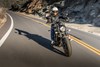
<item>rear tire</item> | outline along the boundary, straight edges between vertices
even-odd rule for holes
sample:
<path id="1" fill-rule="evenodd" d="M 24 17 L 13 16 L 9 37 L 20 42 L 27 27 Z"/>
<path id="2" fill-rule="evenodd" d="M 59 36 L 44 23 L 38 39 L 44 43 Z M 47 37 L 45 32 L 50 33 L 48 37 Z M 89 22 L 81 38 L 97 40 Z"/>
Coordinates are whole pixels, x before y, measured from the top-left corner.
<path id="1" fill-rule="evenodd" d="M 63 39 L 63 48 L 66 56 L 69 57 L 72 55 L 72 49 L 70 39 L 67 37 Z"/>

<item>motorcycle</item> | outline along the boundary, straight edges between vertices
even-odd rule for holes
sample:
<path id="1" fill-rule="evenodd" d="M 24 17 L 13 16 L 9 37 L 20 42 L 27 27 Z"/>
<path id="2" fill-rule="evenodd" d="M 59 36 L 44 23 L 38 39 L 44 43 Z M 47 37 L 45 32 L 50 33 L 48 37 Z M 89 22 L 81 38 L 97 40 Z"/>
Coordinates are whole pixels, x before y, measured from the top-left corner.
<path id="1" fill-rule="evenodd" d="M 67 29 L 64 22 L 58 21 L 60 22 L 56 22 L 54 25 L 55 36 L 54 34 L 54 36 L 55 44 L 51 46 L 53 47 L 54 45 L 59 47 L 63 47 L 64 51 L 66 56 L 69 57 L 72 55 L 72 50 L 71 43 L 69 35 L 70 29 L 69 30 L 65 30 Z"/>

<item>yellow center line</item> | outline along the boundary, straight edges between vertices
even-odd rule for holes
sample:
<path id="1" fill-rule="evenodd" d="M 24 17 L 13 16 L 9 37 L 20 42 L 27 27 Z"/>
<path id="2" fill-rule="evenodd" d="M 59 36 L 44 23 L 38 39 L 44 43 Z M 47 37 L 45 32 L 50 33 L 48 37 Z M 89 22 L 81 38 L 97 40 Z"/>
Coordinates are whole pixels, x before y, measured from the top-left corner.
<path id="1" fill-rule="evenodd" d="M 90 50 L 91 51 L 100 56 L 100 50 L 99 49 L 97 49 L 92 46 L 91 46 L 88 44 L 84 42 L 82 40 L 77 39 L 76 37 L 72 36 L 71 34 L 70 37 L 73 40 L 79 44 Z M 38 23 L 43 24 L 45 26 L 50 28 L 50 25 L 48 25 L 44 23 L 34 19 L 31 19 L 32 18 L 26 17 L 26 18 L 30 19 Z M 24 16 L 25 17 L 25 16 Z"/>
<path id="2" fill-rule="evenodd" d="M 98 55 L 100 55 L 100 50 L 93 47 L 82 41 L 78 39 L 73 36 L 70 35 L 71 40 L 72 39 L 79 44 L 85 47 Z"/>

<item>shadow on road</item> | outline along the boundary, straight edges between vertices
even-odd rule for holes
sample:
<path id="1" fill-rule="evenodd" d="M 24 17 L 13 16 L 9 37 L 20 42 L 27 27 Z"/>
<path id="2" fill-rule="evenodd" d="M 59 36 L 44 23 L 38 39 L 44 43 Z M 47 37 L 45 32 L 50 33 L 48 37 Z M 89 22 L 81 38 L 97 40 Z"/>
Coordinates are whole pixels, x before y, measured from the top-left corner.
<path id="1" fill-rule="evenodd" d="M 36 34 L 32 34 L 28 32 L 21 30 L 15 28 L 15 29 L 17 32 L 15 33 L 19 33 L 17 34 L 22 35 L 34 41 L 35 41 L 40 45 L 58 54 L 65 56 L 65 54 L 61 51 L 55 48 L 52 48 L 50 45 L 50 43 L 51 41 L 43 37 Z"/>

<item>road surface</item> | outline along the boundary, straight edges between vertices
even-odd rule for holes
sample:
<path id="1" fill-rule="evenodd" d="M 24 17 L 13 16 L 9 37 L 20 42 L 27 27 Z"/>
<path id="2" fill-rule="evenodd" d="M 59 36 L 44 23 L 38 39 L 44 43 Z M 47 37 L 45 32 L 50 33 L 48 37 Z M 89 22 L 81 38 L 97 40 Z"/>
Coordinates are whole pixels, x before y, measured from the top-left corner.
<path id="1" fill-rule="evenodd" d="M 12 12 L 9 12 L 9 13 L 12 17 L 14 21 L 14 26 L 10 34 L 3 44 L 0 48 L 0 67 L 100 67 L 100 56 L 86 48 L 81 45 L 80 45 L 74 41 L 71 42 L 72 46 L 72 56 L 70 57 L 66 57 L 63 52 L 63 49 L 61 48 L 55 47 L 55 49 L 52 49 L 50 46 L 50 28 L 41 24 L 36 22 L 36 19 L 35 21 L 20 15 L 16 14 Z M 100 49 L 100 38 L 87 33 L 72 29 L 71 34 L 85 42 L 94 47 L 98 49 Z M 9 16 L 8 15 L 8 19 L 6 23 L 0 30 L 0 38 L 2 38 L 9 28 L 11 24 L 11 20 Z"/>

